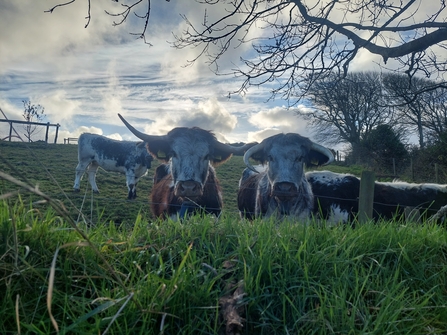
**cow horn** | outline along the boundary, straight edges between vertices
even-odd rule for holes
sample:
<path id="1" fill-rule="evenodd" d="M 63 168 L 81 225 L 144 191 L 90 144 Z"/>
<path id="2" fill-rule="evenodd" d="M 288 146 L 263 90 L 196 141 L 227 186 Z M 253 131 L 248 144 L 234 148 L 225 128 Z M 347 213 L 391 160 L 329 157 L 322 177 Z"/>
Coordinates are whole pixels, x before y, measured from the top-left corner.
<path id="1" fill-rule="evenodd" d="M 257 142 L 253 142 L 245 144 L 242 146 L 234 146 L 227 144 L 225 144 L 219 141 L 216 141 L 215 146 L 220 150 L 224 152 L 227 152 L 236 155 L 240 156 L 244 155 L 245 151 L 257 144 Z"/>
<path id="2" fill-rule="evenodd" d="M 334 161 L 334 156 L 332 152 L 327 148 L 321 145 L 312 142 L 311 147 L 311 149 L 320 153 L 327 157 L 328 157 L 328 161 L 321 165 L 325 165 L 329 164 Z"/>
<path id="3" fill-rule="evenodd" d="M 261 143 L 255 145 L 249 148 L 245 153 L 243 159 L 246 166 L 251 170 L 257 173 L 259 173 L 259 171 L 258 171 L 250 164 L 249 159 L 253 154 L 260 150 L 263 150 L 265 145 L 265 142 L 261 142 Z"/>
<path id="4" fill-rule="evenodd" d="M 247 143 L 241 146 L 235 147 L 236 146 L 231 146 L 233 151 L 233 154 L 236 155 L 240 155 L 240 156 L 244 155 L 246 151 L 250 149 L 252 147 L 258 144 L 258 142 L 249 142 L 251 143 Z"/>
<path id="5" fill-rule="evenodd" d="M 136 129 L 131 125 L 118 113 L 118 115 L 121 120 L 126 126 L 135 136 L 139 138 L 145 142 L 149 143 L 154 140 L 161 139 L 165 137 L 164 135 L 159 136 L 157 135 L 149 135 L 141 132 Z"/>

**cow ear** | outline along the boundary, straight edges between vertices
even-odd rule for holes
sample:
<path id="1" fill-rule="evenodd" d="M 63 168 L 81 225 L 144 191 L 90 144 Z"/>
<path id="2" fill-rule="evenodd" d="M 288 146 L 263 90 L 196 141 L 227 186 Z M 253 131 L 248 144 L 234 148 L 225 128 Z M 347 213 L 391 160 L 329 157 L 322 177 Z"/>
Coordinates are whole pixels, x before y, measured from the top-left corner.
<path id="1" fill-rule="evenodd" d="M 266 158 L 263 150 L 258 150 L 260 151 L 253 152 L 250 157 L 252 159 L 258 162 L 258 163 L 265 164 L 266 162 Z"/>
<path id="2" fill-rule="evenodd" d="M 171 152 L 169 144 L 166 143 L 166 141 L 151 141 L 153 142 L 147 144 L 147 148 L 151 155 L 155 158 L 164 162 L 168 162 L 170 158 L 169 154 L 170 150 Z"/>
<path id="3" fill-rule="evenodd" d="M 312 150 L 310 150 L 306 164 L 308 166 L 318 166 L 326 164 L 329 160 L 329 157 L 319 152 Z"/>

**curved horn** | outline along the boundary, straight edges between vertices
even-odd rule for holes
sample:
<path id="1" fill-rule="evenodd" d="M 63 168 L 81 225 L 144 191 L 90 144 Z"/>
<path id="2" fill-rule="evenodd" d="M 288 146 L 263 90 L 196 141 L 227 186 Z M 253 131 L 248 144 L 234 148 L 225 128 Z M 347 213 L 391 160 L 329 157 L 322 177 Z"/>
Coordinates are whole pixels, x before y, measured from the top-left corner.
<path id="1" fill-rule="evenodd" d="M 312 142 L 311 147 L 311 149 L 318 152 L 327 157 L 328 157 L 328 161 L 321 165 L 325 165 L 329 164 L 334 161 L 334 156 L 332 152 L 327 148 L 321 145 Z"/>
<path id="2" fill-rule="evenodd" d="M 216 148 L 224 152 L 230 153 L 236 155 L 243 156 L 246 150 L 259 143 L 253 142 L 245 144 L 242 146 L 234 146 L 227 144 L 221 142 L 216 140 L 215 144 Z"/>
<path id="3" fill-rule="evenodd" d="M 259 173 L 259 171 L 258 171 L 250 164 L 249 159 L 254 153 L 260 150 L 263 150 L 265 145 L 265 143 L 264 141 L 260 143 L 249 148 L 245 153 L 243 159 L 246 166 L 251 170 L 257 173 Z"/>
<path id="4" fill-rule="evenodd" d="M 118 113 L 118 115 L 121 120 L 126 126 L 135 136 L 148 143 L 155 140 L 164 138 L 166 136 L 164 135 L 149 135 L 141 132 L 136 129 L 131 125 Z"/>

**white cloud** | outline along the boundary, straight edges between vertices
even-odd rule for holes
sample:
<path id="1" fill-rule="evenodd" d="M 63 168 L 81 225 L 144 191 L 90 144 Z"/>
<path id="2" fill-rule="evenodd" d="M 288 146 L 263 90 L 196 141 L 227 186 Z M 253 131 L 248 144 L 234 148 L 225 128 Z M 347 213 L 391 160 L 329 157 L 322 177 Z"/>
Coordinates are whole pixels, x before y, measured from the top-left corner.
<path id="1" fill-rule="evenodd" d="M 102 97 L 102 104 L 105 113 L 105 117 L 116 117 L 117 113 L 123 114 L 122 100 L 128 98 L 130 90 L 124 86 L 120 84 L 119 79 L 116 75 L 116 61 L 111 61 L 108 67 L 108 83 L 105 88 L 100 90 Z"/>
<path id="2" fill-rule="evenodd" d="M 122 136 L 121 135 L 117 133 L 112 133 L 114 134 L 107 135 L 105 136 L 111 139 L 118 140 L 123 140 Z"/>
<path id="3" fill-rule="evenodd" d="M 222 104 L 218 102 L 216 98 L 211 98 L 206 100 L 195 103 L 191 100 L 179 101 L 175 102 L 182 106 L 184 111 L 180 113 L 172 109 L 172 112 L 166 111 L 160 112 L 154 122 L 144 125 L 144 132 L 148 134 L 158 135 L 165 134 L 173 128 L 176 127 L 199 127 L 208 130 L 212 130 L 216 135 L 221 134 L 221 138 L 227 133 L 231 132 L 235 127 L 237 123 L 237 118 L 228 111 Z"/>
<path id="4" fill-rule="evenodd" d="M 24 120 L 22 115 L 24 111 L 23 107 L 23 103 L 21 109 L 19 108 L 15 105 L 10 103 L 8 100 L 4 99 L 0 99 L 0 107 L 3 113 L 0 113 L 0 119 L 19 120 Z"/>
<path id="5" fill-rule="evenodd" d="M 49 95 L 45 95 L 41 98 L 37 97 L 30 100 L 33 102 L 35 101 L 45 108 L 46 120 L 51 123 L 68 124 L 71 120 L 74 115 L 79 112 L 81 102 L 70 99 L 67 95 L 67 92 L 64 90 L 58 90 L 53 93 Z"/>
<path id="6" fill-rule="evenodd" d="M 261 141 L 265 138 L 280 133 L 298 133 L 304 136 L 309 136 L 309 131 L 306 127 L 306 123 L 302 120 L 298 118 L 296 114 L 294 113 L 295 109 L 288 109 L 283 106 L 281 107 L 275 107 L 252 114 L 248 120 L 251 124 L 261 130 L 258 131 L 250 132 L 248 136 L 248 141 Z M 301 106 L 297 108 L 305 108 L 307 107 Z"/>

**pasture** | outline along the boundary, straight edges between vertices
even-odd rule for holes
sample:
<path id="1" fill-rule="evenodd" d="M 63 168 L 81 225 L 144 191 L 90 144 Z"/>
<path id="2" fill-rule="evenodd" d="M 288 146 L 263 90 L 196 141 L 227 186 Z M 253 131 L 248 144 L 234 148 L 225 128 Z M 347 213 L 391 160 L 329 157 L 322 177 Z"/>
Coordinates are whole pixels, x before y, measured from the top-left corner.
<path id="1" fill-rule="evenodd" d="M 244 167 L 240 156 L 216 168 L 224 193 L 224 210 L 221 219 L 195 216 L 183 222 L 153 220 L 149 213 L 148 196 L 157 162 L 137 186 L 138 199 L 128 201 L 124 176 L 99 171 L 96 179 L 101 194 L 92 194 L 85 175 L 81 185 L 81 193 L 74 194 L 72 190 L 77 160 L 77 145 L 29 144 L 0 142 L 0 170 L 39 189 L 63 206 L 53 209 L 34 194 L 25 191 L 12 182 L 0 179 L 0 192 L 5 198 L 0 204 L 0 334 L 368 334 L 445 334 L 447 327 L 447 233 L 442 225 L 408 224 L 402 221 L 370 223 L 361 225 L 329 227 L 320 222 L 241 221 L 238 216 L 235 203 L 238 180 Z M 68 214 L 61 215 L 59 208 L 65 208 Z"/>

